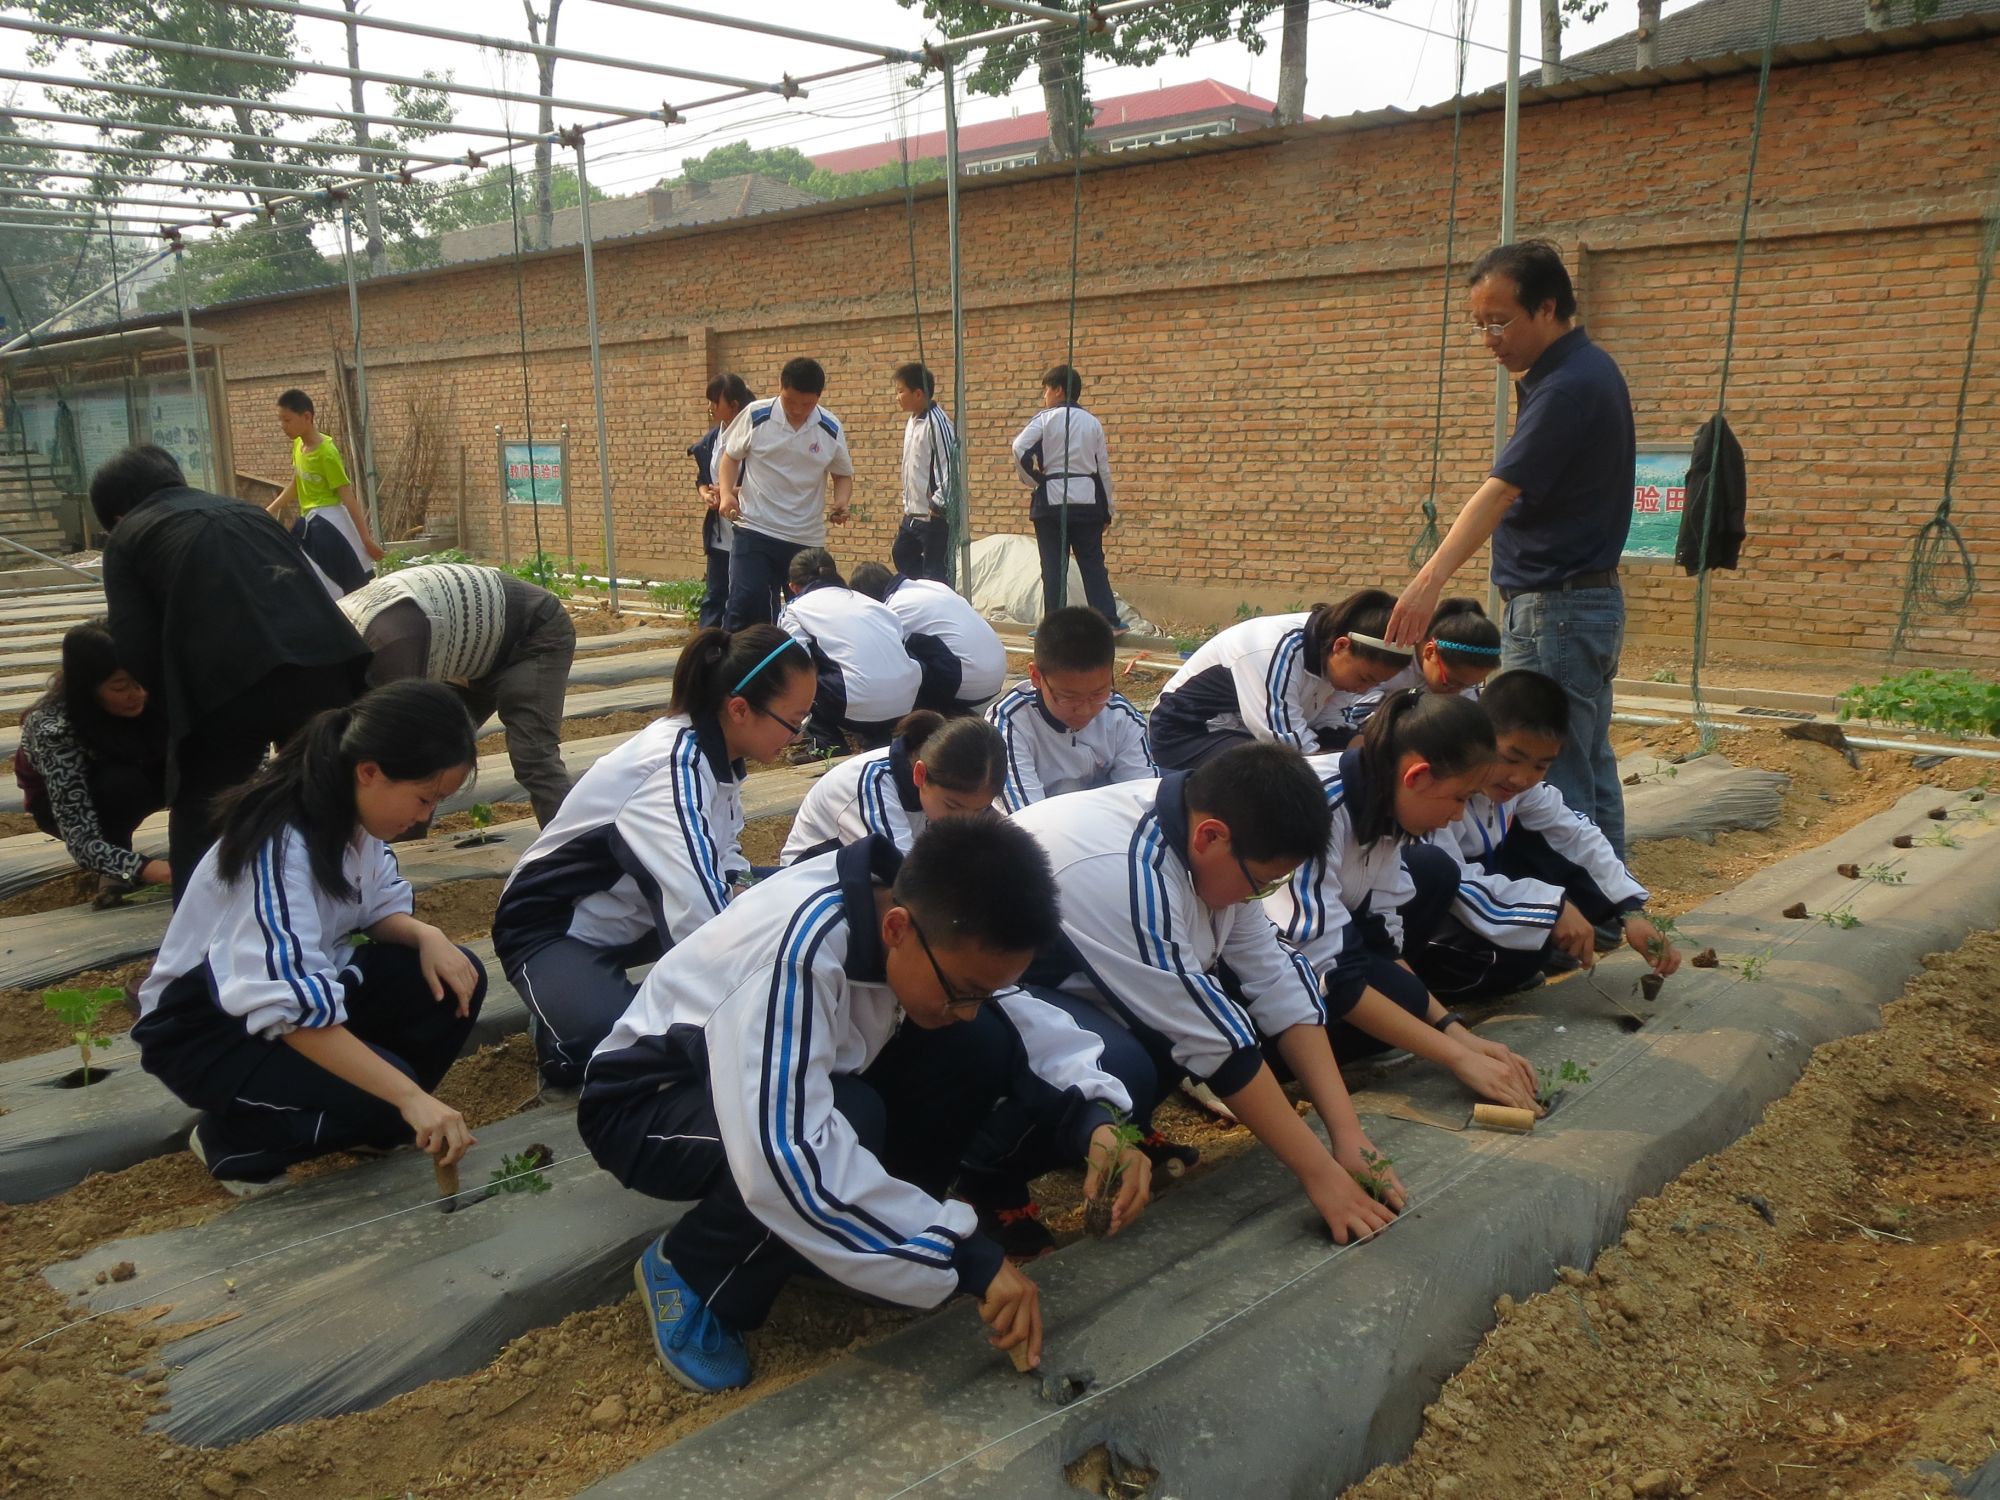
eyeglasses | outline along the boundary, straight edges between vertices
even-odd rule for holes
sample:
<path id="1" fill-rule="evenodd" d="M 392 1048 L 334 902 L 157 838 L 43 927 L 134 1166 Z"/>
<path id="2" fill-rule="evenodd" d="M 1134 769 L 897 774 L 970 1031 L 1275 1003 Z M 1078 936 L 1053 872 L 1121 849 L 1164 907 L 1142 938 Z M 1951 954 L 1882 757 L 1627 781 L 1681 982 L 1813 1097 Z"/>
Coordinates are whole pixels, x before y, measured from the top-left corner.
<path id="1" fill-rule="evenodd" d="M 920 926 L 912 915 L 910 924 L 932 968 L 945 999 L 946 1009 L 966 1014 L 976 1013 L 978 1009 L 993 998 L 994 992 L 964 990 L 948 977 L 939 964 Z"/>
<path id="2" fill-rule="evenodd" d="M 1287 884 L 1289 876 L 1283 875 L 1261 882 L 1253 873 L 1246 862 L 1232 851 L 1232 855 L 1251 893 L 1249 900 L 1264 900 Z"/>
<path id="3" fill-rule="evenodd" d="M 1513 322 L 1520 320 L 1526 314 L 1518 314 L 1503 323 L 1474 323 L 1469 331 L 1474 338 L 1496 340 L 1502 337 Z"/>
<path id="4" fill-rule="evenodd" d="M 753 711 L 771 720 L 786 730 L 791 737 L 798 737 L 802 732 L 802 724 L 795 724 L 762 705 L 749 704 Z"/>

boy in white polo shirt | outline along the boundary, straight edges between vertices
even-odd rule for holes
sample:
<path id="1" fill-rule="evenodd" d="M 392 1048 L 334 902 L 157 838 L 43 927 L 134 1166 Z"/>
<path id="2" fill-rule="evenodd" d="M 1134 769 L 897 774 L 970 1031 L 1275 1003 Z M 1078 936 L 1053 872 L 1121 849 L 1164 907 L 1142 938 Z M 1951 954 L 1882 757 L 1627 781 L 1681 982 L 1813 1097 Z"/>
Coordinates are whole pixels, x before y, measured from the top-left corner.
<path id="1" fill-rule="evenodd" d="M 827 520 L 844 525 L 852 489 L 852 462 L 841 422 L 819 404 L 826 375 L 818 361 L 803 357 L 790 360 L 781 371 L 779 396 L 750 403 L 731 424 L 720 442 L 715 474 L 720 493 L 719 514 L 734 525 L 725 629 L 735 631 L 753 623 L 774 623 L 792 557 L 805 548 L 825 544 Z M 825 493 L 831 475 L 831 498 Z"/>

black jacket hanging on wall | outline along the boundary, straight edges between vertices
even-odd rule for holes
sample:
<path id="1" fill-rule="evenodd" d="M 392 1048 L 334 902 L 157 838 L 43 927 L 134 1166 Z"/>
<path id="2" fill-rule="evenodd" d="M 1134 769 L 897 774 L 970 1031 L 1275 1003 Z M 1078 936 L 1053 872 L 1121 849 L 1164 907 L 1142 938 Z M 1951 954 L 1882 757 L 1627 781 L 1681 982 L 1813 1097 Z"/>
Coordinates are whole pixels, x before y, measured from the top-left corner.
<path id="1" fill-rule="evenodd" d="M 1676 545 L 1675 561 L 1690 577 L 1703 570 L 1702 537 L 1707 530 L 1706 567 L 1738 568 L 1740 549 L 1746 537 L 1747 480 L 1744 450 L 1720 412 L 1701 427 L 1694 441 L 1686 483 L 1686 497 Z M 1718 452 L 1717 427 L 1721 428 Z"/>

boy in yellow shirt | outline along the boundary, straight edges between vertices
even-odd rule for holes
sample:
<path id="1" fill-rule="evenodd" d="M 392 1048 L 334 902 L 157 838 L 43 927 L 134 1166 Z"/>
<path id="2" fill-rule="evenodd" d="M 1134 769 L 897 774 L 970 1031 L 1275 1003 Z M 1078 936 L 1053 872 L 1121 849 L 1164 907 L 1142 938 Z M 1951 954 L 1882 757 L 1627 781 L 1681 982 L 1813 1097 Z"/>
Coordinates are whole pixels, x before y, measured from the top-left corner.
<path id="1" fill-rule="evenodd" d="M 300 514 L 292 534 L 328 581 L 330 591 L 337 598 L 362 586 L 373 576 L 373 563 L 384 556 L 384 549 L 373 539 L 364 509 L 354 489 L 336 444 L 317 429 L 314 403 L 306 393 L 294 387 L 278 397 L 280 427 L 292 443 L 293 480 L 266 508 L 276 516 L 288 499 L 297 498 Z"/>

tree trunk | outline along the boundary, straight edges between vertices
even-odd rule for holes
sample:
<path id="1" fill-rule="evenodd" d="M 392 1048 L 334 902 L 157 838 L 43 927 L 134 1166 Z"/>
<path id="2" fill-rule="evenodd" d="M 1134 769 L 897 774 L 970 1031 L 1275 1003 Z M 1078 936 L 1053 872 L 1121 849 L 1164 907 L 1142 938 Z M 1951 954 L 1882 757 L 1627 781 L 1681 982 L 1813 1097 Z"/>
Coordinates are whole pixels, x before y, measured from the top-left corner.
<path id="1" fill-rule="evenodd" d="M 1274 124 L 1284 126 L 1299 123 L 1303 118 L 1307 68 L 1309 0 L 1284 0 L 1278 87 Z"/>
<path id="2" fill-rule="evenodd" d="M 534 190 L 535 230 L 527 237 L 533 247 L 547 248 L 553 237 L 553 148 L 549 138 L 554 132 L 553 106 L 545 102 L 539 106 L 538 127 L 539 139 L 535 149 Z M 562 0 L 550 0 L 545 23 L 534 11 L 531 0 L 523 0 L 531 42 L 555 47 Z M 546 99 L 553 87 L 556 59 L 549 56 L 537 56 L 538 92 Z"/>
<path id="3" fill-rule="evenodd" d="M 1637 25 L 1635 33 L 1635 66 L 1642 69 L 1655 67 L 1657 55 L 1657 35 L 1660 23 L 1661 0 L 1637 0 Z"/>
<path id="4" fill-rule="evenodd" d="M 366 254 L 371 276 L 384 276 L 388 268 L 376 183 L 368 182 L 359 188 L 366 236 Z M 361 68 L 358 24 L 354 19 L 360 0 L 341 0 L 350 19 L 346 23 L 348 67 L 358 72 Z M 351 110 L 358 115 L 365 113 L 364 82 L 357 76 L 350 83 Z M 355 143 L 364 149 L 373 144 L 367 122 L 358 120 L 354 124 Z M 375 170 L 369 157 L 357 157 L 359 171 L 371 173 Z"/>
<path id="5" fill-rule="evenodd" d="M 1049 152 L 1051 160 L 1066 161 L 1082 153 L 1088 116 L 1083 84 L 1067 46 L 1068 32 L 1059 31 L 1044 34 L 1037 44 L 1038 76 L 1043 91 L 1049 130 Z"/>
<path id="6" fill-rule="evenodd" d="M 1562 54 L 1562 20 L 1560 0 L 1541 0 L 1540 11 L 1542 45 L 1541 49 L 1542 63 L 1539 80 L 1544 87 L 1561 81 L 1565 75 L 1560 61 Z"/>

